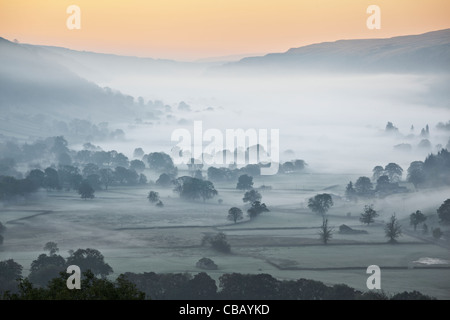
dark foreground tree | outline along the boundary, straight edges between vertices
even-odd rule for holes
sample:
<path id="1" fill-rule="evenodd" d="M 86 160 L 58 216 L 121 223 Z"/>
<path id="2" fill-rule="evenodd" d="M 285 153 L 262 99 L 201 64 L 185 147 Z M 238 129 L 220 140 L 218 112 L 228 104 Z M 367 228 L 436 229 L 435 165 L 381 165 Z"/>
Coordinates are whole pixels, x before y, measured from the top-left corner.
<path id="1" fill-rule="evenodd" d="M 18 280 L 22 278 L 22 271 L 23 267 L 12 259 L 0 261 L 0 300 L 1 298 L 1 294 L 7 291 L 14 293 L 18 291 Z"/>
<path id="2" fill-rule="evenodd" d="M 314 212 L 318 214 L 324 215 L 329 209 L 333 205 L 333 201 L 331 195 L 325 193 L 323 194 L 319 194 L 308 200 L 308 208 L 309 208 Z"/>
<path id="3" fill-rule="evenodd" d="M 425 222 L 427 218 L 420 210 L 415 211 L 417 212 L 411 213 L 410 218 L 410 224 L 413 225 L 414 229 L 414 231 L 416 231 L 417 227 L 420 223 Z"/>
<path id="4" fill-rule="evenodd" d="M 108 275 L 113 272 L 113 270 L 110 265 L 104 262 L 104 257 L 101 252 L 95 249 L 88 248 L 86 249 L 79 249 L 72 253 L 67 259 L 67 265 L 75 265 L 79 266 L 81 270 L 91 270 L 94 275 L 104 277 Z"/>
<path id="5" fill-rule="evenodd" d="M 378 213 L 373 209 L 373 205 L 366 205 L 364 208 L 364 212 L 361 214 L 360 219 L 361 222 L 366 224 L 369 225 L 369 224 L 374 222 L 374 218 L 378 216 Z"/>
<path id="6" fill-rule="evenodd" d="M 328 219 L 323 219 L 323 222 L 321 227 L 320 228 L 319 235 L 322 242 L 326 245 L 332 237 L 333 231 L 333 229 L 328 226 Z"/>
<path id="7" fill-rule="evenodd" d="M 228 220 L 234 221 L 235 224 L 238 220 L 242 220 L 243 218 L 243 214 L 242 210 L 236 207 L 233 207 L 229 209 L 228 214 Z"/>
<path id="8" fill-rule="evenodd" d="M 393 244 L 398 242 L 397 241 L 396 239 L 402 235 L 401 226 L 398 221 L 395 215 L 395 214 L 391 216 L 390 220 L 385 226 L 385 236 L 390 239 L 389 240 L 388 242 Z"/>
<path id="9" fill-rule="evenodd" d="M 446 224 L 450 223 L 450 199 L 448 199 L 444 201 L 444 202 L 437 210 L 437 212 L 441 222 Z"/>
<path id="10" fill-rule="evenodd" d="M 83 180 L 80 184 L 78 189 L 78 193 L 79 193 L 82 199 L 92 199 L 96 196 L 94 196 L 95 191 L 91 186 L 87 180 Z"/>
<path id="11" fill-rule="evenodd" d="M 19 293 L 12 293 L 5 294 L 4 298 L 8 300 L 144 300 L 145 294 L 137 289 L 136 285 L 125 279 L 124 275 L 120 275 L 114 282 L 107 279 L 99 279 L 89 270 L 83 273 L 81 284 L 81 290 L 71 290 L 67 288 L 67 280 L 70 275 L 62 271 L 59 276 L 51 280 L 46 288 L 35 288 L 31 282 L 27 279 L 19 281 Z"/>

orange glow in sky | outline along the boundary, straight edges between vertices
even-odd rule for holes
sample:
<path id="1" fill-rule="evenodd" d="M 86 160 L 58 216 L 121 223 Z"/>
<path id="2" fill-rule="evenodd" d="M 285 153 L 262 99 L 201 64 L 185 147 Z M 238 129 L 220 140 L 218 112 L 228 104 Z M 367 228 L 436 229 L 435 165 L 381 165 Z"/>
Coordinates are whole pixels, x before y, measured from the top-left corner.
<path id="1" fill-rule="evenodd" d="M 17 39 L 23 43 L 50 45 L 67 47 L 72 49 L 169 59 L 190 60 L 208 57 L 275 52 L 283 52 L 291 48 L 318 42 L 357 38 L 378 38 L 409 34 L 417 34 L 435 30 L 450 28 L 450 0 L 257 0 L 130 0 L 126 1 L 104 0 L 0 0 L 0 36 L 10 40 Z M 73 4 L 81 8 L 81 30 L 69 30 L 66 26 L 67 15 L 66 8 Z M 381 8 L 381 30 L 369 30 L 366 26 L 366 21 L 369 16 L 366 12 L 367 7 L 374 4 Z"/>

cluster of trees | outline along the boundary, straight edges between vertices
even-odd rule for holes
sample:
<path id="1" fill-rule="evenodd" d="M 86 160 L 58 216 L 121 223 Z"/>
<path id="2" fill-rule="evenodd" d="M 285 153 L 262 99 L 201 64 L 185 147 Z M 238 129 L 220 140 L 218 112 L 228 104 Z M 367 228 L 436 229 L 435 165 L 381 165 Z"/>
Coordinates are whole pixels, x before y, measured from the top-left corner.
<path id="1" fill-rule="evenodd" d="M 247 213 L 250 219 L 252 219 L 264 212 L 268 212 L 271 211 L 267 208 L 266 204 L 261 202 L 262 196 L 257 190 L 253 189 L 253 177 L 246 175 L 241 175 L 238 180 L 237 187 L 235 188 L 242 190 L 249 190 L 244 193 L 243 202 L 251 204 L 249 209 L 248 207 Z M 243 219 L 243 213 L 241 209 L 237 207 L 233 207 L 229 209 L 227 219 L 236 222 Z"/>
<path id="2" fill-rule="evenodd" d="M 245 175 L 256 177 L 261 175 L 261 168 L 271 165 L 269 164 L 264 164 L 260 163 L 258 164 L 249 164 L 239 169 L 237 168 L 214 167 L 212 166 L 207 169 L 207 173 L 208 179 L 215 182 L 219 182 L 230 181 L 234 180 L 240 176 Z M 288 174 L 301 171 L 304 169 L 307 164 L 304 160 L 298 160 L 288 161 L 280 164 L 278 174 Z"/>
<path id="3" fill-rule="evenodd" d="M 155 300 L 389 300 L 429 300 L 434 298 L 422 294 L 416 291 L 388 295 L 383 292 L 374 291 L 362 292 L 343 284 L 328 286 L 319 281 L 303 279 L 293 280 L 279 280 L 268 274 L 242 274 L 238 273 L 224 274 L 219 278 L 219 288 L 216 283 L 207 273 L 203 272 L 193 275 L 186 273 L 163 273 L 145 272 L 140 274 L 128 272 L 120 275 L 114 282 L 104 277 L 113 271 L 104 261 L 101 253 L 94 249 L 79 249 L 70 255 L 65 264 L 76 264 L 83 270 L 81 284 L 82 290 L 68 290 L 66 283 L 69 276 L 65 271 L 62 258 L 57 255 L 58 249 L 56 243 L 47 243 L 45 249 L 49 251 L 49 255 L 42 255 L 32 263 L 32 271 L 57 264 L 58 268 L 53 271 L 51 276 L 41 279 L 36 284 L 31 277 L 23 279 L 22 274 L 23 267 L 19 264 L 12 260 L 0 261 L 0 296 L 4 299 L 15 300 L 141 300 L 145 298 Z"/>
<path id="4" fill-rule="evenodd" d="M 179 194 L 181 198 L 189 200 L 194 200 L 201 199 L 204 201 L 212 198 L 218 194 L 212 182 L 187 176 L 177 178 L 174 182 L 175 186 L 174 191 Z"/>
<path id="5" fill-rule="evenodd" d="M 45 243 L 44 250 L 49 252 L 40 254 L 37 259 L 33 260 L 30 267 L 30 273 L 27 279 L 30 283 L 39 288 L 45 288 L 51 280 L 58 277 L 61 272 L 65 273 L 68 266 L 73 265 L 79 266 L 81 270 L 85 271 L 89 270 L 96 277 L 104 278 L 113 272 L 111 266 L 104 261 L 104 257 L 99 250 L 89 248 L 69 251 L 69 256 L 65 258 L 58 254 L 59 250 L 56 243 L 52 242 Z M 0 292 L 9 291 L 14 293 L 18 291 L 18 284 L 16 280 L 22 277 L 22 271 L 23 267 L 12 260 L 8 260 L 0 262 Z M 3 271 L 6 274 L 3 276 Z"/>
<path id="6" fill-rule="evenodd" d="M 22 179 L 17 179 L 13 177 L 9 176 L 0 176 L 0 200 L 4 200 L 13 198 L 19 196 L 25 196 L 29 194 L 37 191 L 39 187 L 35 185 L 33 181 L 27 177 L 28 178 Z"/>
<path id="7" fill-rule="evenodd" d="M 346 187 L 345 195 L 350 200 L 355 200 L 359 198 L 369 198 L 375 196 L 381 197 L 396 193 L 407 192 L 406 188 L 399 185 L 402 175 L 403 169 L 398 165 L 394 163 L 390 163 L 384 167 L 379 166 L 374 167 L 373 172 L 372 180 L 368 177 L 362 176 L 357 179 L 354 184 L 351 180 Z M 373 182 L 371 181 L 375 181 L 375 187 Z"/>
<path id="8" fill-rule="evenodd" d="M 279 280 L 268 274 L 243 274 L 239 273 L 223 274 L 219 279 L 219 288 L 216 283 L 206 272 L 199 273 L 194 276 L 187 273 L 177 273 L 173 274 L 148 272 L 139 274 L 129 272 L 124 274 L 125 279 L 136 285 L 137 289 L 145 293 L 148 298 L 154 300 L 386 300 L 390 299 L 395 300 L 429 300 L 434 298 L 422 294 L 416 291 L 399 293 L 394 295 L 388 295 L 383 292 L 374 291 L 362 292 L 343 284 L 328 286 L 319 281 L 303 279 L 293 280 Z"/>
<path id="9" fill-rule="evenodd" d="M 425 187 L 429 187 L 450 186 L 450 153 L 447 149 L 443 149 L 436 154 L 431 154 L 423 161 L 415 161 L 411 163 L 407 171 L 407 181 L 413 184 L 416 188 Z"/>
<path id="10" fill-rule="evenodd" d="M 154 203 L 158 207 L 163 207 L 164 205 L 160 198 L 159 193 L 154 191 L 150 191 L 147 197 L 149 201 L 149 202 Z"/>
<path id="11" fill-rule="evenodd" d="M 289 161 L 282 163 L 279 168 L 279 173 L 283 173 L 287 174 L 301 171 L 307 166 L 306 162 L 303 160 L 296 159 L 298 160 Z"/>
<path id="12" fill-rule="evenodd" d="M 231 251 L 231 247 L 227 240 L 226 235 L 222 232 L 220 232 L 214 235 L 210 235 L 208 234 L 203 237 L 201 242 L 202 246 L 208 245 L 215 250 L 216 250 L 223 253 L 230 253 Z"/>
<path id="13" fill-rule="evenodd" d="M 390 295 L 383 292 L 373 291 L 363 292 L 343 284 L 328 286 L 319 281 L 306 279 L 288 280 L 279 280 L 268 274 L 242 274 L 238 273 L 224 274 L 219 278 L 219 288 L 216 283 L 207 273 L 203 272 L 193 275 L 186 273 L 163 273 L 145 272 L 140 274 L 128 272 L 122 274 L 114 281 L 96 278 L 92 272 L 87 271 L 83 273 L 81 284 L 82 290 L 68 290 L 66 284 L 69 274 L 61 273 L 58 277 L 51 280 L 46 288 L 35 288 L 31 282 L 26 279 L 19 281 L 18 289 L 15 293 L 7 292 L 3 293 L 3 299 L 10 300 L 141 300 L 145 299 L 158 300 L 390 300 L 434 300 L 434 298 L 416 291 L 399 293 Z M 0 262 L 1 270 L 3 262 Z"/>
<path id="14" fill-rule="evenodd" d="M 85 192 L 80 192 L 80 186 L 85 190 L 89 189 L 87 185 L 94 190 L 107 189 L 112 185 L 135 185 L 147 183 L 147 177 L 142 173 L 146 168 L 146 163 L 151 170 L 165 174 L 159 178 L 161 184 L 168 184 L 177 176 L 177 170 L 170 156 L 162 152 L 156 152 L 145 155 L 141 148 L 135 149 L 135 155 L 140 155 L 142 160 L 136 159 L 130 161 L 125 155 L 114 150 L 105 151 L 89 143 L 84 144 L 84 149 L 80 151 L 73 151 L 68 148 L 68 142 L 61 136 L 36 141 L 32 144 L 25 144 L 21 146 L 9 141 L 0 145 L 0 150 L 6 150 L 11 157 L 0 159 L 0 197 L 5 198 L 18 195 L 24 195 L 35 191 L 41 188 L 56 190 L 64 189 L 69 190 L 78 190 L 83 198 L 89 198 L 92 193 L 84 197 Z M 24 179 L 21 173 L 15 169 L 17 162 L 34 162 L 38 168 L 30 171 Z M 38 161 L 55 163 L 43 170 L 39 169 Z"/>
<path id="15" fill-rule="evenodd" d="M 263 165 L 257 164 L 250 164 L 240 169 L 236 168 L 233 169 L 222 167 L 217 168 L 212 166 L 207 169 L 207 175 L 208 179 L 214 182 L 223 182 L 230 181 L 234 180 L 241 175 L 259 176 L 261 172 L 261 166 Z"/>
<path id="16" fill-rule="evenodd" d="M 70 275 L 64 272 L 59 273 L 59 277 L 51 279 L 48 283 L 46 287 L 37 287 L 28 279 L 20 279 L 17 285 L 18 289 L 14 292 L 8 291 L 4 293 L 2 298 L 6 300 L 145 300 L 145 293 L 137 289 L 135 284 L 126 279 L 124 275 L 120 275 L 114 282 L 105 278 L 98 278 L 89 270 L 82 273 L 81 286 L 82 290 L 68 290 L 66 282 Z"/>

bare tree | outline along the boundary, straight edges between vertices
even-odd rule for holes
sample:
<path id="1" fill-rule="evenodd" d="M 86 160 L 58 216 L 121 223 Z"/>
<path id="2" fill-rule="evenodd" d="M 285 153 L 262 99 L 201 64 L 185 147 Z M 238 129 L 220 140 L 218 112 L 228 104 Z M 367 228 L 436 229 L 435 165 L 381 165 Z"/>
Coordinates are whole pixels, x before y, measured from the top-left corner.
<path id="1" fill-rule="evenodd" d="M 328 227 L 328 219 L 323 219 L 323 222 L 319 232 L 320 238 L 325 245 L 329 242 L 328 241 L 332 238 L 333 231 L 333 228 Z"/>
<path id="2" fill-rule="evenodd" d="M 385 234 L 388 239 L 389 237 L 389 243 L 397 243 L 396 239 L 402 235 L 401 226 L 398 221 L 394 213 L 391 217 L 389 222 L 385 224 Z"/>

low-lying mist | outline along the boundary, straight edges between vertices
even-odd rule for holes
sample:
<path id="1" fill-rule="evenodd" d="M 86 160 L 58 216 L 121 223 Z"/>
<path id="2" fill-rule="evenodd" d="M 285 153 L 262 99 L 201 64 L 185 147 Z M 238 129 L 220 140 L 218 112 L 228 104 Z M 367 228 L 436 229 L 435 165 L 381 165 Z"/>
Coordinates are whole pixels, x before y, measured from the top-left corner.
<path id="1" fill-rule="evenodd" d="M 145 100 L 161 100 L 172 106 L 172 110 L 161 120 L 144 119 L 137 125 L 122 124 L 128 139 L 120 145 L 103 144 L 104 149 L 117 148 L 130 155 L 135 147 L 143 147 L 146 153 L 155 149 L 168 152 L 176 143 L 170 141 L 171 132 L 177 128 L 185 128 L 193 132 L 193 120 L 203 120 L 203 129 L 216 128 L 221 130 L 242 128 L 269 129 L 279 129 L 281 159 L 291 160 L 293 153 L 285 154 L 286 149 L 294 151 L 296 158 L 304 159 L 312 170 L 331 172 L 350 172 L 367 173 L 376 165 L 385 165 L 390 162 L 396 162 L 406 169 L 411 161 L 421 160 L 428 154 L 446 146 L 450 133 L 436 130 L 436 123 L 447 121 L 450 115 L 447 96 L 440 89 L 443 83 L 447 83 L 448 77 L 439 75 L 360 74 L 356 75 L 336 74 L 249 77 L 237 74 L 232 76 L 153 77 L 149 76 L 117 77 L 99 85 L 115 88 L 135 97 L 142 96 Z M 385 132 L 386 123 L 391 121 L 398 130 Z M 179 101 L 183 101 L 190 106 L 190 110 L 177 108 Z M 422 139 L 428 139 L 432 146 L 418 147 Z M 429 133 L 424 136 L 419 133 L 429 124 Z M 402 144 L 407 148 L 393 147 Z"/>

